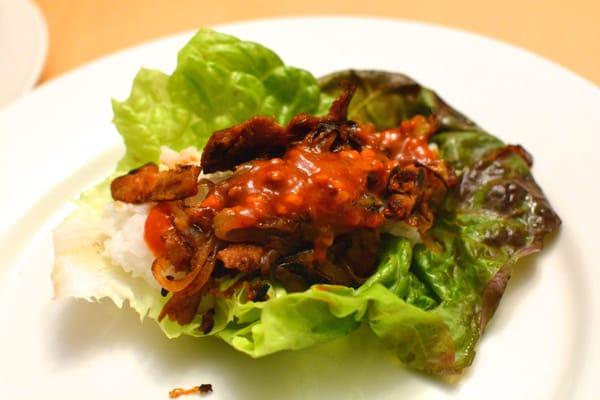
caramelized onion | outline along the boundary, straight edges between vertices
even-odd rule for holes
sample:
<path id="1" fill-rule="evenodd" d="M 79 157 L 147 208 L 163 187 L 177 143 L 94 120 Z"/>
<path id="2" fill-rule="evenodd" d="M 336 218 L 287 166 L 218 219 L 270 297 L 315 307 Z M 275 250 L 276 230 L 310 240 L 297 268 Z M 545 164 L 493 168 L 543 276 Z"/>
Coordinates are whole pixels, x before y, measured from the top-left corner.
<path id="1" fill-rule="evenodd" d="M 152 272 L 154 277 L 162 288 L 170 292 L 177 293 L 187 288 L 196 278 L 200 274 L 203 276 L 207 273 L 202 274 L 207 259 L 215 247 L 216 239 L 210 234 L 203 245 L 197 249 L 192 258 L 192 270 L 181 279 L 174 279 L 173 275 L 168 275 L 170 270 L 175 268 L 168 259 L 164 257 L 160 257 L 155 260 L 152 266 Z M 209 279 L 203 277 L 203 284 Z"/>

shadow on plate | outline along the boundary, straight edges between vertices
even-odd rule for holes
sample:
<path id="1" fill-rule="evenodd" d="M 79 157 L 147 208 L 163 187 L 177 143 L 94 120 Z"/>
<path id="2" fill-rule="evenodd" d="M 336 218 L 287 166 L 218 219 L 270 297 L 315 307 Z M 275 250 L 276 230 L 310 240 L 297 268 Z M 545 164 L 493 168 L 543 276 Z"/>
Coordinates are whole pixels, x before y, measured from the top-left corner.
<path id="1" fill-rule="evenodd" d="M 510 321 L 510 309 L 513 307 L 519 307 L 519 304 L 523 302 L 527 296 L 529 286 L 536 280 L 536 276 L 539 272 L 540 268 L 544 268 L 544 265 L 539 265 L 540 253 L 535 253 L 521 259 L 513 266 L 510 279 L 502 299 L 500 302 L 496 315 L 490 321 L 483 336 L 483 340 L 487 336 L 491 336 L 495 332 L 504 329 L 504 325 Z M 559 233 L 553 232 L 544 240 L 543 254 L 551 253 L 557 244 Z"/>
<path id="2" fill-rule="evenodd" d="M 144 320 L 141 324 L 136 313 L 127 307 L 120 311 L 108 300 L 97 303 L 76 300 L 68 301 L 60 312 L 52 340 L 55 360 L 63 367 L 76 366 L 81 362 L 97 356 L 125 351 L 131 352 L 153 381 L 169 390 L 173 384 L 182 385 L 192 377 L 199 383 L 210 382 L 211 376 L 219 382 L 227 382 L 225 392 L 232 398 L 280 398 L 284 393 L 287 398 L 394 398 L 403 394 L 412 398 L 419 387 L 426 386 L 442 393 L 450 394 L 457 391 L 469 379 L 469 369 L 459 378 L 451 381 L 438 379 L 406 369 L 376 338 L 368 328 L 361 328 L 344 338 L 306 350 L 281 352 L 264 358 L 254 359 L 236 351 L 215 337 L 201 338 L 184 337 L 168 340 L 152 320 Z M 517 307 L 527 294 L 527 285 L 533 280 L 537 270 L 537 255 L 526 257 L 516 265 L 506 293 L 511 300 L 505 306 Z M 488 327 L 489 334 L 502 329 L 507 320 L 506 316 L 494 324 L 494 318 Z M 506 308 L 501 305 L 499 313 L 504 314 L 510 311 Z M 216 386 L 215 391 L 224 389 Z"/>
<path id="3" fill-rule="evenodd" d="M 53 356 L 60 367 L 75 368 L 82 362 L 106 354 L 118 354 L 126 351 L 134 354 L 137 363 L 143 366 L 152 381 L 165 386 L 165 391 L 172 389 L 171 385 L 183 385 L 190 380 L 190 376 L 199 383 L 215 383 L 209 377 L 217 377 L 216 382 L 226 382 L 228 398 L 280 398 L 284 393 L 287 398 L 386 398 L 400 391 L 408 395 L 421 385 L 433 385 L 444 391 L 452 391 L 454 386 L 410 370 L 402 366 L 368 329 L 362 327 L 348 337 L 309 349 L 283 352 L 258 359 L 253 359 L 234 350 L 216 337 L 200 338 L 184 337 L 168 340 L 153 321 L 146 320 L 141 324 L 136 313 L 128 308 L 119 311 L 109 300 L 94 304 L 78 300 L 66 304 L 58 318 L 56 331 L 52 332 Z M 215 390 L 223 390 L 217 383 Z"/>

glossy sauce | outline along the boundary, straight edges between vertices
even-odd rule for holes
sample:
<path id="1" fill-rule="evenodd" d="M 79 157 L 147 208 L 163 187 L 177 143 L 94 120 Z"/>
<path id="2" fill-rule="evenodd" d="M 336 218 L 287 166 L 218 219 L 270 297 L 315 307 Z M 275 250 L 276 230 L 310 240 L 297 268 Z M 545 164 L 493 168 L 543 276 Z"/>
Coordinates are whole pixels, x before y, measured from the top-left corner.
<path id="1" fill-rule="evenodd" d="M 425 162 L 437 159 L 437 154 L 429 148 L 426 137 L 412 137 L 414 126 L 401 128 L 388 130 L 379 133 L 365 131 L 358 137 L 364 144 L 361 151 L 346 149 L 336 152 L 321 151 L 301 144 L 291 147 L 282 158 L 252 161 L 240 167 L 231 178 L 216 185 L 202 203 L 200 207 L 213 209 L 216 213 L 215 221 L 228 220 L 228 228 L 243 229 L 257 226 L 262 222 L 277 218 L 310 223 L 317 231 L 313 240 L 316 260 L 323 261 L 328 247 L 332 245 L 335 236 L 359 228 L 378 228 L 384 223 L 384 217 L 381 206 L 376 201 L 383 197 L 392 169 L 402 161 L 418 161 Z M 215 232 L 218 238 L 220 234 L 219 224 L 215 223 Z"/>
<path id="2" fill-rule="evenodd" d="M 301 144 L 290 147 L 283 157 L 249 162 L 239 167 L 231 178 L 216 185 L 199 206 L 204 209 L 211 209 L 216 213 L 214 222 L 226 220 L 227 224 L 215 223 L 214 228 L 218 238 L 223 230 L 251 228 L 278 218 L 283 220 L 310 223 L 315 229 L 314 239 L 315 257 L 319 262 L 325 259 L 327 248 L 333 244 L 335 236 L 360 228 L 379 228 L 383 223 L 385 218 L 377 199 L 382 198 L 392 169 L 401 163 L 416 161 L 427 163 L 438 159 L 437 151 L 431 149 L 427 142 L 426 126 L 427 122 L 423 117 L 416 117 L 395 128 L 376 133 L 372 127 L 364 126 L 356 133 L 363 146 L 362 150 L 346 149 L 336 152 L 323 151 Z M 145 240 L 156 257 L 166 254 L 163 237 L 166 232 L 174 228 L 168 203 L 160 203 L 151 209 L 145 225 Z"/>
<path id="3" fill-rule="evenodd" d="M 399 127 L 377 132 L 363 129 L 360 133 L 360 139 L 362 143 L 377 149 L 385 153 L 389 158 L 402 162 L 418 161 L 425 164 L 437 160 L 439 156 L 436 150 L 432 149 L 428 144 L 427 140 L 435 128 L 434 123 L 419 115 L 409 120 L 403 121 Z"/>
<path id="4" fill-rule="evenodd" d="M 156 257 L 163 256 L 166 252 L 165 243 L 163 239 L 164 234 L 170 230 L 174 229 L 170 213 L 170 207 L 165 203 L 160 203 L 152 207 L 146 220 L 144 230 L 144 238 L 146 243 Z"/>

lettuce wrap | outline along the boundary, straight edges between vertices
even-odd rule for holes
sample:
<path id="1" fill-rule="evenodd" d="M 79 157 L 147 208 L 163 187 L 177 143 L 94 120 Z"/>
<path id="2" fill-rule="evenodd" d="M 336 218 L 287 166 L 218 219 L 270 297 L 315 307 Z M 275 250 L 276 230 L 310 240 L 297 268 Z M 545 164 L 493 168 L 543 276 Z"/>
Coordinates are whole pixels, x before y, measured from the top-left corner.
<path id="1" fill-rule="evenodd" d="M 200 30 L 179 53 L 177 67 L 171 75 L 142 68 L 135 78 L 129 99 L 113 102 L 114 121 L 127 149 L 114 174 L 121 174 L 148 162 L 158 162 L 163 145 L 178 151 L 191 146 L 201 149 L 213 132 L 237 124 L 255 115 L 270 115 L 283 125 L 298 113 L 323 114 L 340 90 L 342 80 L 356 85 L 357 90 L 349 109 L 349 119 L 386 129 L 416 115 L 435 116 L 440 126 L 431 141 L 438 147 L 441 157 L 455 169 L 460 183 L 448 193 L 425 240 L 417 243 L 391 228 L 381 244 L 377 271 L 359 288 L 319 284 L 299 293 L 290 293 L 273 282 L 267 301 L 247 301 L 242 287 L 228 298 L 205 296 L 199 309 L 215 308 L 214 324 L 208 335 L 215 335 L 251 357 L 262 357 L 279 351 L 301 349 L 345 336 L 364 323 L 409 367 L 434 374 L 457 374 L 472 363 L 477 342 L 499 303 L 515 263 L 523 256 L 541 250 L 544 236 L 557 229 L 561 222 L 530 173 L 531 157 L 520 147 L 508 146 L 450 107 L 433 92 L 401 74 L 377 71 L 342 71 L 317 79 L 307 71 L 285 65 L 277 55 L 263 46 L 209 30 Z M 200 316 L 183 326 L 167 319 L 157 320 L 165 301 L 158 287 L 112 263 L 103 253 L 102 244 L 106 237 L 100 225 L 102 211 L 112 200 L 108 180 L 80 196 L 76 210 L 55 230 L 55 262 L 53 278 L 56 297 L 75 297 L 95 301 L 108 297 L 120 308 L 127 302 L 142 318 L 154 319 L 170 339 L 183 335 L 204 336 Z M 233 280 L 222 280 L 221 287 L 234 287 Z"/>

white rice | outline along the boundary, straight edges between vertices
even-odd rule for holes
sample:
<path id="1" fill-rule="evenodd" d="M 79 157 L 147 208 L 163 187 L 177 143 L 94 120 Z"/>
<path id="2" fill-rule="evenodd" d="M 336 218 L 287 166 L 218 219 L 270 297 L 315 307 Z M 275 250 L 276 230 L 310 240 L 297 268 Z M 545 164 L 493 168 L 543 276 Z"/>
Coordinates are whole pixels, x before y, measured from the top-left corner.
<path id="1" fill-rule="evenodd" d="M 144 239 L 144 225 L 151 205 L 134 205 L 121 202 L 112 202 L 106 206 L 101 221 L 101 229 L 107 237 L 103 244 L 104 248 L 103 255 L 109 258 L 113 265 L 118 265 L 134 277 L 139 277 L 154 285 L 155 281 L 151 272 L 151 268 L 154 258 Z"/>
<path id="2" fill-rule="evenodd" d="M 201 158 L 201 152 L 195 148 L 191 147 L 184 149 L 180 152 L 178 152 L 166 146 L 161 146 L 161 150 L 160 161 L 162 167 L 165 167 L 165 169 L 169 169 L 173 168 L 178 165 L 182 165 L 193 164 L 199 165 Z"/>
<path id="3" fill-rule="evenodd" d="M 148 214 L 154 203 L 135 205 L 117 201 L 109 203 L 105 208 L 101 220 L 101 229 L 107 238 L 103 243 L 103 255 L 110 259 L 113 265 L 119 266 L 133 276 L 143 278 L 152 285 L 158 286 L 151 272 L 151 266 L 155 258 L 144 239 L 144 227 Z M 173 168 L 178 165 L 191 164 L 200 164 L 201 152 L 194 148 L 188 148 L 177 152 L 163 145 L 161 149 L 161 169 Z M 208 179 L 216 183 L 226 179 L 231 175 L 231 171 L 224 171 L 211 174 L 201 174 L 198 179 Z M 206 196 L 205 192 L 200 196 Z"/>

